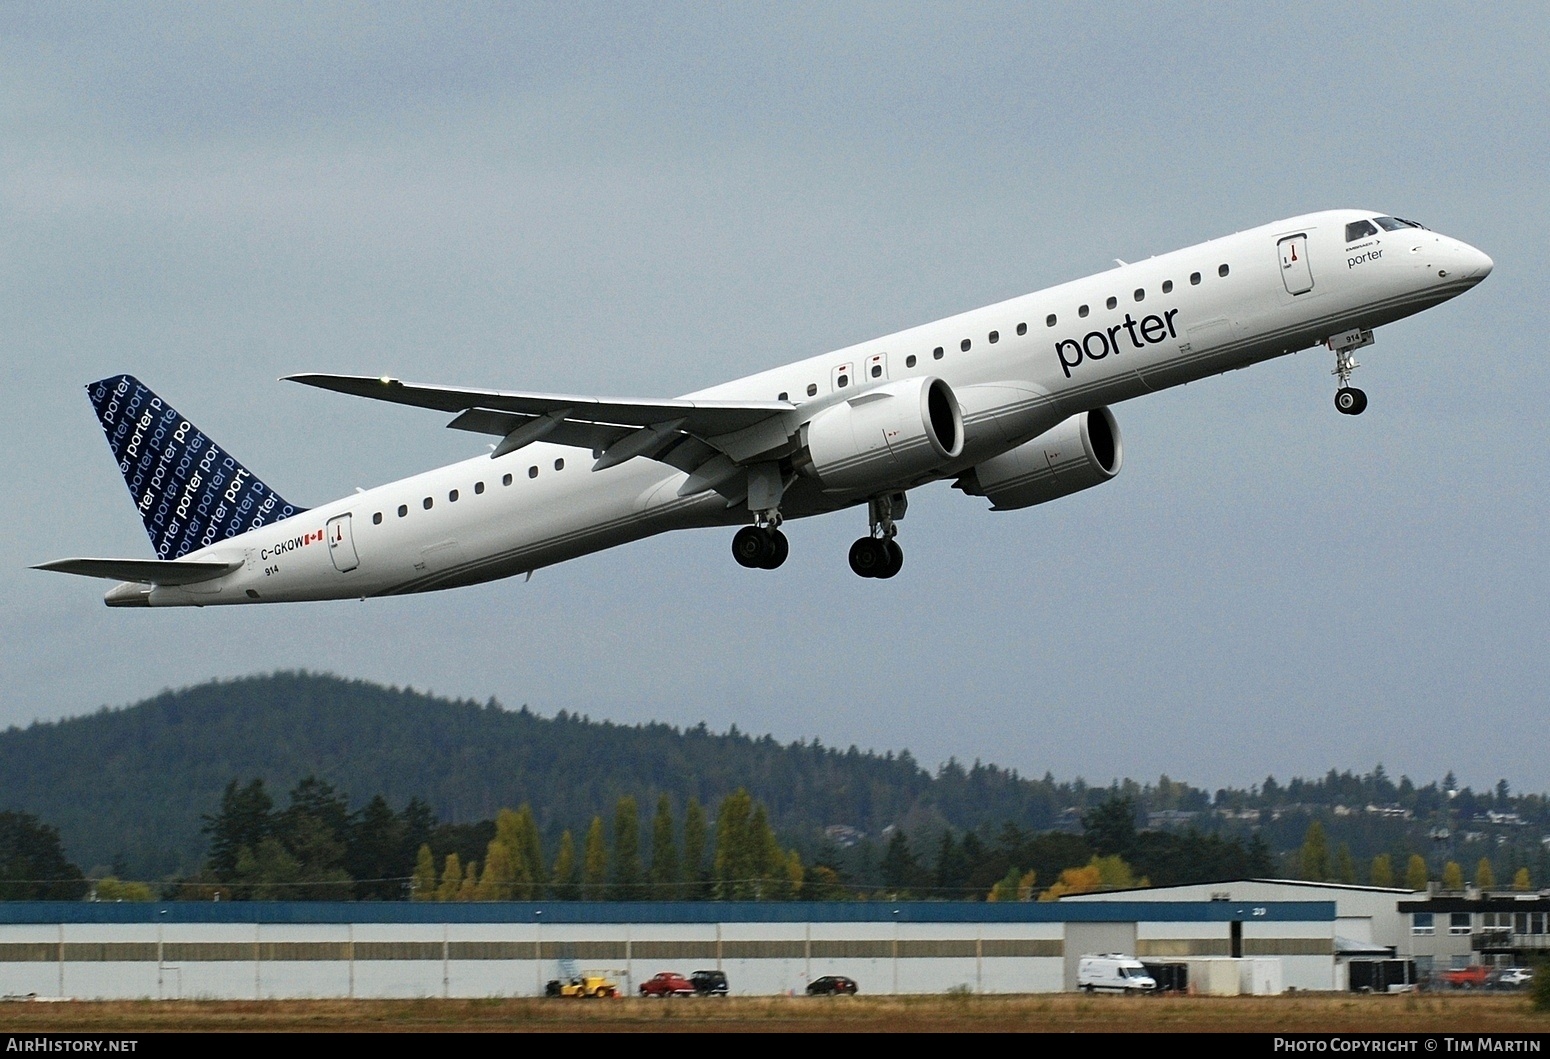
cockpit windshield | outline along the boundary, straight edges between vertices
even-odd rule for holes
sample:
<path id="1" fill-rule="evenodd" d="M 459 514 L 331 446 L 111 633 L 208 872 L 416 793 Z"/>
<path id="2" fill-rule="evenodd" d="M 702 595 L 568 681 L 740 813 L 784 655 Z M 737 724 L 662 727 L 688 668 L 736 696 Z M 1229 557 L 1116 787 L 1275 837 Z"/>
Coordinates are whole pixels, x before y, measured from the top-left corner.
<path id="1" fill-rule="evenodd" d="M 1377 224 L 1387 231 L 1396 231 L 1407 228 L 1425 229 L 1425 226 L 1415 222 L 1395 217 L 1381 216 L 1374 219 Z"/>
<path id="2" fill-rule="evenodd" d="M 1366 237 L 1377 235 L 1378 231 L 1371 221 L 1361 220 L 1348 223 L 1345 228 L 1345 238 L 1347 243 L 1351 243 Z"/>

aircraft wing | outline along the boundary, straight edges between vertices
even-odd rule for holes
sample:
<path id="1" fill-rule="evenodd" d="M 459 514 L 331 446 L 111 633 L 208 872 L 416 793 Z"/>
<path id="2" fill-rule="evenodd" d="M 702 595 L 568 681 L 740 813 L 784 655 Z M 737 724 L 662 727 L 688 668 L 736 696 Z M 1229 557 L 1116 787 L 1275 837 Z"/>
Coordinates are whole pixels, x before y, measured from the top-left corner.
<path id="1" fill-rule="evenodd" d="M 393 378 L 304 373 L 285 379 L 336 392 L 459 414 L 448 426 L 503 437 L 493 454 L 499 456 L 547 436 L 562 444 L 606 450 L 596 469 L 614 465 L 636 455 L 659 459 L 687 437 L 707 443 L 714 452 L 730 451 L 727 445 L 717 440 L 747 431 L 796 408 L 787 401 L 711 401 L 672 399 L 630 399 L 437 386 L 404 382 Z M 741 454 L 731 450 L 734 460 Z"/>
<path id="2" fill-rule="evenodd" d="M 191 584 L 214 579 L 242 566 L 242 562 L 116 559 L 110 558 L 68 558 L 36 565 L 33 569 L 76 574 L 122 581 L 173 586 Z"/>
<path id="3" fill-rule="evenodd" d="M 795 406 L 786 401 L 723 401 L 711 402 L 674 399 L 630 399 L 437 386 L 403 382 L 396 379 L 309 373 L 287 376 L 287 380 L 351 395 L 450 412 L 485 409 L 533 417 L 552 415 L 570 421 L 642 428 L 680 419 L 683 432 L 704 436 L 727 434 L 750 427 L 776 414 L 793 410 Z"/>

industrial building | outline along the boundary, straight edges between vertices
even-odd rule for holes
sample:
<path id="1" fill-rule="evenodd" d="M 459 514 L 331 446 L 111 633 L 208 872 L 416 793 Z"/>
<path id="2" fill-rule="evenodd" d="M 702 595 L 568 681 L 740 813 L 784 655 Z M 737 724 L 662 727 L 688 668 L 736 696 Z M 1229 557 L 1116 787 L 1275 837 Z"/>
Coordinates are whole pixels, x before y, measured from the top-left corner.
<path id="1" fill-rule="evenodd" d="M 866 994 L 939 993 L 960 988 L 981 993 L 1055 992 L 1075 988 L 1077 959 L 1085 952 L 1143 951 L 1160 956 L 1229 958 L 1235 954 L 1280 961 L 1277 987 L 1334 989 L 1338 908 L 1333 900 L 1145 900 L 1131 893 L 1118 900 L 1015 903 L 909 902 L 650 902 L 455 903 L 209 902 L 131 903 L 16 902 L 0 904 L 0 994 L 95 998 L 208 998 L 215 999 L 535 996 L 562 973 L 603 972 L 630 993 L 658 970 L 722 969 L 736 995 L 800 993 L 818 975 L 846 975 Z"/>

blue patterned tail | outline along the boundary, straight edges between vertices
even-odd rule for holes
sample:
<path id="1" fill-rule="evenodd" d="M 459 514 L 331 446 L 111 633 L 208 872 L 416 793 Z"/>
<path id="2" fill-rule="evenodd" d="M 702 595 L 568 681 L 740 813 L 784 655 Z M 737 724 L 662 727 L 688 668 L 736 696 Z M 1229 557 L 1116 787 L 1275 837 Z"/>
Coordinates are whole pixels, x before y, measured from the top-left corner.
<path id="1" fill-rule="evenodd" d="M 88 385 L 86 389 L 159 559 L 176 559 L 205 546 L 306 511 L 288 503 L 135 378 L 119 374 Z"/>

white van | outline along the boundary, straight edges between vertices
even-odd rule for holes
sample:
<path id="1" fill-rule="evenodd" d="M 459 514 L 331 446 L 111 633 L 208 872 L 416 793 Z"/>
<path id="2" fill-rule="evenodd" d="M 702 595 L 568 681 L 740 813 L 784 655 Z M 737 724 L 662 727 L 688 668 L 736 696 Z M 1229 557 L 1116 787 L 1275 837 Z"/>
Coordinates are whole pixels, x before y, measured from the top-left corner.
<path id="1" fill-rule="evenodd" d="M 1080 956 L 1077 983 L 1079 989 L 1089 993 L 1099 990 L 1121 991 L 1130 994 L 1156 991 L 1157 984 L 1140 961 L 1133 956 L 1111 953 Z"/>

